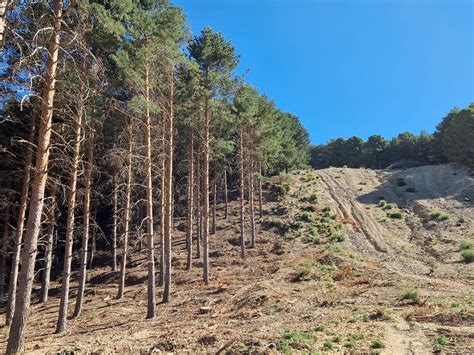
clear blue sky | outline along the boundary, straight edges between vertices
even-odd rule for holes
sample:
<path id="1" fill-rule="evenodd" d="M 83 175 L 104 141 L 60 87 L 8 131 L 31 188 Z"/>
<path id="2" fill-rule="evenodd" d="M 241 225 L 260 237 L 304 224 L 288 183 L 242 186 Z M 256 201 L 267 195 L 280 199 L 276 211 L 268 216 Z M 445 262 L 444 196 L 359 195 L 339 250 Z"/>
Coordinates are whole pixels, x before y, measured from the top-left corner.
<path id="1" fill-rule="evenodd" d="M 238 73 L 251 69 L 246 80 L 273 99 L 280 109 L 297 114 L 310 134 L 312 143 L 321 143 L 335 137 L 357 135 L 365 138 L 376 133 L 390 138 L 404 130 L 418 133 L 422 130 L 432 131 L 441 118 L 454 106 L 464 107 L 474 100 L 474 0 L 226 0 L 175 0 L 175 4 L 184 8 L 192 31 L 196 35 L 204 26 L 210 26 L 232 41 L 241 57 Z"/>

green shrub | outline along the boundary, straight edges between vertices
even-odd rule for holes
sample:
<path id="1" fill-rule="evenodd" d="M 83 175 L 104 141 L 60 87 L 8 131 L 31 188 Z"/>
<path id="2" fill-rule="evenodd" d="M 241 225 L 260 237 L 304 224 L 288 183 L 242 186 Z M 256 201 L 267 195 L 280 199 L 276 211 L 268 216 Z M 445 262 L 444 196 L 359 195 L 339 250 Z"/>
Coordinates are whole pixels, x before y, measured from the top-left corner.
<path id="1" fill-rule="evenodd" d="M 318 198 L 318 197 L 316 193 L 312 193 L 308 198 L 308 201 L 311 202 L 317 202 Z"/>
<path id="2" fill-rule="evenodd" d="M 395 211 L 387 213 L 387 215 L 389 218 L 396 219 L 403 219 L 404 217 L 404 216 L 403 212 L 399 211 Z"/>
<path id="3" fill-rule="evenodd" d="M 469 249 L 467 250 L 463 250 L 461 253 L 461 257 L 462 257 L 464 262 L 466 263 L 470 263 L 474 262 L 474 250 Z"/>
<path id="4" fill-rule="evenodd" d="M 382 208 L 385 210 L 389 210 L 398 208 L 397 204 L 387 204 Z"/>
<path id="5" fill-rule="evenodd" d="M 430 218 L 431 220 L 440 221 L 445 221 L 449 219 L 449 215 L 446 214 L 440 211 L 438 211 L 430 213 Z"/>
<path id="6" fill-rule="evenodd" d="M 344 346 L 344 347 L 348 349 L 352 349 L 355 348 L 356 344 L 354 341 L 349 341 L 345 343 Z"/>
<path id="7" fill-rule="evenodd" d="M 302 208 L 303 211 L 311 212 L 315 212 L 316 210 L 316 206 L 312 205 L 307 205 L 303 207 Z"/>
<path id="8" fill-rule="evenodd" d="M 387 205 L 387 201 L 383 199 L 381 200 L 380 200 L 378 205 L 379 207 L 383 208 Z"/>
<path id="9" fill-rule="evenodd" d="M 323 346 L 323 350 L 328 351 L 328 350 L 332 350 L 334 347 L 332 343 L 328 341 L 324 343 Z"/>
<path id="10" fill-rule="evenodd" d="M 371 348 L 376 349 L 380 349 L 385 348 L 385 343 L 381 340 L 379 339 L 377 339 L 373 341 L 371 345 Z"/>
<path id="11" fill-rule="evenodd" d="M 345 236 L 342 234 L 335 234 L 337 235 L 332 235 L 329 239 L 330 242 L 343 242 L 345 240 Z"/>
<path id="12" fill-rule="evenodd" d="M 406 192 L 409 193 L 415 193 L 416 192 L 415 188 L 410 187 L 406 189 Z"/>
<path id="13" fill-rule="evenodd" d="M 459 246 L 458 252 L 459 251 L 474 249 L 474 243 L 470 242 L 461 242 Z"/>
<path id="14" fill-rule="evenodd" d="M 396 185 L 400 187 L 406 186 L 407 185 L 403 178 L 400 177 L 396 179 Z"/>
<path id="15" fill-rule="evenodd" d="M 411 300 L 415 302 L 418 301 L 419 297 L 419 292 L 416 290 L 405 290 L 402 295 L 402 299 L 406 299 Z"/>
<path id="16" fill-rule="evenodd" d="M 304 222 L 311 222 L 312 220 L 312 216 L 310 212 L 306 211 L 305 211 L 299 215 L 299 219 Z"/>

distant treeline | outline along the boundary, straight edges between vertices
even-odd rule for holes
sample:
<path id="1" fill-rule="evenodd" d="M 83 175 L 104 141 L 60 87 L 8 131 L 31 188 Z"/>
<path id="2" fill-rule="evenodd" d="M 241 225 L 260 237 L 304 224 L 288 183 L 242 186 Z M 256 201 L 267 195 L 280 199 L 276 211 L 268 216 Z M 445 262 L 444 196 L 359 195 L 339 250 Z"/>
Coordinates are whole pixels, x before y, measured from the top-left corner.
<path id="1" fill-rule="evenodd" d="M 425 132 L 415 135 L 409 132 L 404 132 L 389 141 L 378 135 L 372 135 L 365 141 L 359 137 L 354 136 L 348 139 L 340 138 L 334 139 L 325 144 L 311 146 L 311 166 L 317 169 L 333 166 L 338 167 L 346 166 L 354 168 L 363 167 L 375 169 L 385 168 L 400 161 L 412 161 L 424 164 L 436 164 L 450 162 L 459 162 L 474 165 L 474 102 L 462 110 L 455 108 L 448 113 L 436 127 L 436 131 L 432 134 Z"/>

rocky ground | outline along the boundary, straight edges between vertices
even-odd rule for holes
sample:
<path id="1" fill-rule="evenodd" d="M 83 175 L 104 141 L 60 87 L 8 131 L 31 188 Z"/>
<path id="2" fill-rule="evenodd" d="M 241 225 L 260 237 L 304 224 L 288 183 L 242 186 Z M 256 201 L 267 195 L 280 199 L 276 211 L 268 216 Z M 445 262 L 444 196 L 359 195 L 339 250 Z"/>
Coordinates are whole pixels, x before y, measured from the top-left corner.
<path id="1" fill-rule="evenodd" d="M 270 179 L 265 185 L 263 218 L 259 219 L 256 249 L 248 249 L 247 260 L 240 260 L 238 241 L 238 201 L 231 202 L 229 218 L 224 221 L 220 205 L 217 234 L 210 236 L 211 284 L 205 287 L 201 281 L 201 262 L 195 258 L 192 271 L 184 270 L 185 257 L 183 223 L 177 220 L 173 246 L 174 258 L 172 301 L 167 304 L 158 304 L 156 320 L 146 321 L 146 281 L 145 254 L 136 249 L 130 264 L 124 301 L 116 301 L 118 275 L 110 271 L 108 256 L 102 253 L 94 270 L 89 273 L 84 310 L 81 318 L 69 320 L 67 332 L 59 335 L 54 334 L 59 302 L 59 284 L 54 282 L 49 303 L 40 304 L 35 300 L 31 308 L 27 339 L 27 352 L 38 353 L 67 351 L 78 352 L 149 352 L 153 351 L 222 353 L 358 351 L 394 354 L 424 354 L 436 351 L 465 353 L 474 352 L 474 264 L 462 261 L 460 248 L 469 249 L 474 240 L 474 180 L 469 169 L 454 165 L 439 165 L 392 171 L 376 171 L 361 169 L 333 168 L 316 171 L 300 171 Z M 5 348 L 8 328 L 0 329 L 0 351 Z M 74 278 L 71 296 L 72 309 L 77 284 Z"/>

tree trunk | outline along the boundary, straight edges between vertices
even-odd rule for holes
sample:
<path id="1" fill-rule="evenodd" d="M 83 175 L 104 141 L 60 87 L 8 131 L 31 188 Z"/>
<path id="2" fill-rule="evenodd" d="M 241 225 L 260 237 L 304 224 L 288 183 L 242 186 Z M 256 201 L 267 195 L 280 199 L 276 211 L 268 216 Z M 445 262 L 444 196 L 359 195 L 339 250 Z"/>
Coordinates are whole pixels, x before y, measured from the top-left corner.
<path id="1" fill-rule="evenodd" d="M 190 137 L 189 147 L 188 166 L 188 189 L 187 193 L 188 197 L 187 206 L 187 228 L 186 232 L 187 260 L 186 269 L 191 269 L 192 263 L 192 244 L 193 222 L 193 211 L 194 205 L 193 196 L 194 192 L 193 189 L 194 183 L 193 179 L 194 169 L 193 159 L 194 145 L 194 136 L 191 130 Z"/>
<path id="2" fill-rule="evenodd" d="M 209 97 L 206 97 L 205 107 L 203 150 L 203 197 L 204 201 L 203 206 L 203 277 L 204 284 L 209 285 L 209 210 L 209 156 L 210 122 Z"/>
<path id="3" fill-rule="evenodd" d="M 123 299 L 125 286 L 126 264 L 127 262 L 128 246 L 128 241 L 130 224 L 131 212 L 131 195 L 132 173 L 132 144 L 133 146 L 132 138 L 133 140 L 132 131 L 132 123 L 131 119 L 128 125 L 129 143 L 127 158 L 127 171 L 126 186 L 125 207 L 124 228 L 123 247 L 122 256 L 120 268 L 120 279 L 117 298 L 119 299 Z"/>
<path id="4" fill-rule="evenodd" d="M 169 87 L 170 91 L 168 100 L 169 106 L 168 116 L 165 123 L 165 130 L 166 138 L 164 142 L 166 147 L 165 156 L 166 162 L 165 173 L 165 213 L 164 224 L 165 228 L 164 233 L 165 274 L 163 301 L 164 303 L 169 302 L 171 289 L 171 244 L 172 222 L 173 217 L 172 210 L 172 189 L 173 155 L 173 129 L 174 107 L 174 67 L 171 63 L 169 75 Z"/>
<path id="5" fill-rule="evenodd" d="M 145 97 L 146 101 L 145 120 L 145 162 L 146 184 L 146 233 L 147 231 L 146 240 L 147 247 L 148 271 L 148 297 L 147 314 L 146 319 L 154 319 L 156 310 L 155 293 L 155 266 L 154 253 L 153 208 L 152 172 L 151 148 L 151 127 L 150 104 L 149 66 L 146 64 L 145 73 Z"/>
<path id="6" fill-rule="evenodd" d="M 261 220 L 263 217 L 263 201 L 262 182 L 262 177 L 263 179 L 262 171 L 261 162 L 258 163 L 259 169 L 258 190 L 259 198 L 259 216 Z"/>
<path id="7" fill-rule="evenodd" d="M 240 206 L 239 210 L 240 218 L 240 234 L 241 258 L 245 259 L 246 255 L 245 246 L 245 228 L 244 224 L 245 218 L 244 191 L 244 163 L 243 140 L 243 127 L 239 131 L 238 153 L 239 165 L 239 200 Z"/>
<path id="8" fill-rule="evenodd" d="M 93 223 L 92 224 L 92 229 L 91 242 L 89 256 L 89 269 L 93 270 L 93 264 L 96 253 L 96 243 L 97 229 L 96 216 L 96 212 L 95 210 L 91 218 Z M 87 259 L 86 257 L 86 261 L 87 263 Z"/>
<path id="9" fill-rule="evenodd" d="M 195 188 L 196 194 L 195 200 L 196 208 L 196 225 L 197 229 L 196 238 L 196 254 L 197 260 L 201 258 L 202 221 L 202 216 L 201 201 L 202 203 L 201 194 L 202 187 L 201 184 L 201 155 L 200 142 L 199 140 L 197 145 L 196 160 L 196 190 Z"/>
<path id="10" fill-rule="evenodd" d="M 215 234 L 216 232 L 216 220 L 217 202 L 217 185 L 216 180 L 214 180 L 213 185 L 213 197 L 212 216 L 212 234 Z"/>
<path id="11" fill-rule="evenodd" d="M 117 271 L 117 242 L 118 220 L 118 185 L 117 178 L 114 178 L 113 204 L 113 224 L 112 247 L 112 271 L 115 272 Z"/>
<path id="12" fill-rule="evenodd" d="M 249 160 L 248 173 L 249 195 L 250 222 L 251 234 L 251 243 L 250 247 L 255 248 L 256 229 L 255 224 L 254 201 L 254 180 L 253 157 L 253 143 L 251 140 L 250 145 L 250 149 Z"/>
<path id="13" fill-rule="evenodd" d="M 45 255 L 44 268 L 42 277 L 41 300 L 42 303 L 46 303 L 48 299 L 49 289 L 50 283 L 50 279 L 52 264 L 53 246 L 53 242 L 55 230 L 55 219 L 56 201 L 56 197 L 53 193 L 49 214 L 49 221 L 47 239 L 45 249 Z"/>
<path id="14" fill-rule="evenodd" d="M 80 157 L 80 153 L 82 137 L 81 138 L 82 121 L 84 109 L 84 104 L 82 101 L 82 95 L 84 91 L 84 85 L 82 80 L 81 82 L 80 93 L 80 101 L 78 104 L 78 110 L 75 125 L 74 142 L 71 171 L 68 189 L 69 192 L 67 202 L 68 207 L 66 225 L 65 246 L 63 272 L 63 276 L 61 292 L 61 297 L 56 333 L 62 333 L 65 329 L 67 320 L 69 296 L 71 269 L 74 229 L 75 211 L 76 201 L 78 168 Z"/>
<path id="15" fill-rule="evenodd" d="M 6 13 L 11 1 L 9 0 L 0 0 L 0 50 L 2 50 L 4 45 L 6 30 Z"/>
<path id="16" fill-rule="evenodd" d="M 12 258 L 12 262 L 8 295 L 8 300 L 6 314 L 6 325 L 9 325 L 13 316 L 16 300 L 16 294 L 18 278 L 20 256 L 26 211 L 28 202 L 29 185 L 31 174 L 31 166 L 33 154 L 33 149 L 32 147 L 34 143 L 36 130 L 36 120 L 32 119 L 28 140 L 28 143 L 25 158 L 25 169 L 23 175 L 21 194 L 16 229 L 14 235 L 14 246 Z"/>
<path id="17" fill-rule="evenodd" d="M 2 242 L 0 268 L 0 303 L 3 304 L 4 302 L 5 285 L 6 267 L 7 263 L 6 263 L 8 255 L 9 224 L 10 218 L 10 204 L 7 200 L 7 205 L 5 209 Z"/>
<path id="18" fill-rule="evenodd" d="M 163 287 L 165 280 L 165 260 L 164 241 L 165 235 L 164 237 L 165 229 L 164 223 L 165 215 L 165 177 L 166 157 L 165 148 L 166 144 L 165 140 L 165 119 L 163 115 L 161 130 L 162 129 L 161 155 L 160 184 L 161 191 L 160 196 L 160 224 L 159 222 L 160 230 L 160 265 L 158 285 Z"/>
<path id="19" fill-rule="evenodd" d="M 91 186 L 93 163 L 93 150 L 94 144 L 92 132 L 91 131 L 87 147 L 87 161 L 85 165 L 84 181 L 85 181 L 83 201 L 83 235 L 79 276 L 79 282 L 74 313 L 73 317 L 78 317 L 81 313 L 85 288 L 87 267 L 87 255 L 90 224 L 90 210 Z"/>
<path id="20" fill-rule="evenodd" d="M 228 170 L 224 169 L 224 200 L 225 204 L 224 219 L 228 220 L 228 195 L 227 176 L 227 171 Z"/>
<path id="21" fill-rule="evenodd" d="M 17 296 L 17 302 L 10 330 L 6 353 L 17 353 L 22 349 L 24 341 L 34 275 L 34 268 L 36 259 L 38 235 L 40 230 L 44 199 L 44 194 L 48 171 L 52 116 L 53 112 L 57 65 L 59 49 L 63 4 L 63 0 L 54 0 L 54 17 L 52 34 L 48 49 L 49 56 L 47 57 L 45 81 L 42 96 L 38 144 L 36 158 L 36 167 L 33 181 L 31 199 L 22 258 L 22 267 L 19 276 L 19 286 Z"/>

